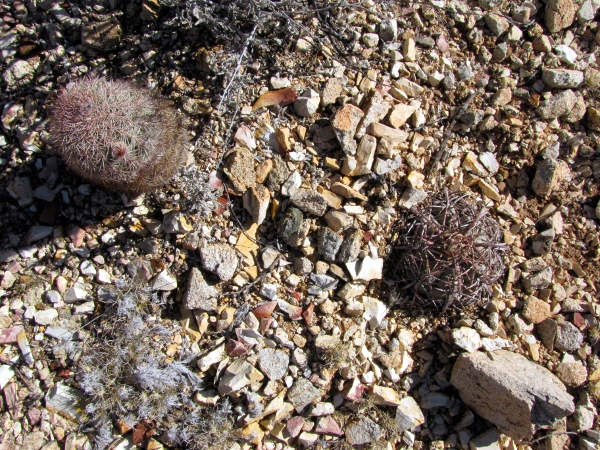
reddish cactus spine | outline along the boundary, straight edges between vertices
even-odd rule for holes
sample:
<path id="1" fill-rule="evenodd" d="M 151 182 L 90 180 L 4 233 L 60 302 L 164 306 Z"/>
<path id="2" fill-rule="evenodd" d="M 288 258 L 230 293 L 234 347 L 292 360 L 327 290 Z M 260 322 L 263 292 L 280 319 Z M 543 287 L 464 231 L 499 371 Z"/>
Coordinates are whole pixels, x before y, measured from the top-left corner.
<path id="1" fill-rule="evenodd" d="M 50 119 L 50 132 L 55 149 L 70 169 L 91 183 L 112 190 L 135 195 L 154 189 L 166 183 L 185 162 L 186 133 L 181 120 L 170 103 L 151 90 L 139 87 L 130 82 L 93 77 L 86 77 L 70 83 L 61 90 L 52 105 Z"/>

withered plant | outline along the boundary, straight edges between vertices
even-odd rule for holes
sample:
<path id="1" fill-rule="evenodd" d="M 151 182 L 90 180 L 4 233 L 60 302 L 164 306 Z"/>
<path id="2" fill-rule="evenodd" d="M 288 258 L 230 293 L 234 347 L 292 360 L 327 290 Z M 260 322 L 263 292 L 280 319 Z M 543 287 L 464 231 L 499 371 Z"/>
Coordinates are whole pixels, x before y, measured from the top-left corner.
<path id="1" fill-rule="evenodd" d="M 388 260 L 388 277 L 397 283 L 396 294 L 401 305 L 415 307 L 425 310 L 437 310 L 444 312 L 450 308 L 462 309 L 479 303 L 491 294 L 491 287 L 503 274 L 505 269 L 502 254 L 506 247 L 502 242 L 502 232 L 496 219 L 489 215 L 489 211 L 466 193 L 450 193 L 446 190 L 430 195 L 427 201 L 406 211 L 397 224 L 393 238 L 394 244 Z"/>

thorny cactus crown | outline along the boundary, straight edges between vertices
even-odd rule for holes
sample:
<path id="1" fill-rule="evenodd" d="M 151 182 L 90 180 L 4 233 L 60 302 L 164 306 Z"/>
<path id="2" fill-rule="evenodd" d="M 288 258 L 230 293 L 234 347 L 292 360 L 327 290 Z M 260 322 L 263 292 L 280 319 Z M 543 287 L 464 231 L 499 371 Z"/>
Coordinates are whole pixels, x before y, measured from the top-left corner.
<path id="1" fill-rule="evenodd" d="M 502 252 L 507 248 L 501 241 L 502 233 L 498 222 L 488 214 L 488 210 L 465 193 L 450 193 L 446 189 L 430 197 L 428 203 L 411 208 L 401 219 L 393 237 L 394 246 L 389 258 L 391 275 L 398 283 L 400 302 L 429 310 L 434 309 L 444 312 L 450 308 L 462 308 L 478 304 L 491 294 L 491 286 L 505 273 Z"/>
<path id="2" fill-rule="evenodd" d="M 153 91 L 139 87 L 130 82 L 122 80 L 110 80 L 94 77 L 85 77 L 70 83 L 60 91 L 53 103 L 50 124 L 50 131 L 55 148 L 70 169 L 86 180 L 105 188 L 135 195 L 148 191 L 167 183 L 184 164 L 187 139 L 182 122 L 169 102 Z"/>

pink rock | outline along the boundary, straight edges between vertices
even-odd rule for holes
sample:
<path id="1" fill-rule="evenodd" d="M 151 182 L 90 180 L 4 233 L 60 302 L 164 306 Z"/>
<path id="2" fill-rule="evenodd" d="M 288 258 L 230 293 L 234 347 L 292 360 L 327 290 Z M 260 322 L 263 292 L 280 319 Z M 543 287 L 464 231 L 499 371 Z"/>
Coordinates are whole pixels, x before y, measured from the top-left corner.
<path id="1" fill-rule="evenodd" d="M 283 300 L 278 300 L 277 302 L 280 309 L 284 312 L 288 314 L 291 320 L 300 320 L 302 317 L 302 308 L 298 306 L 293 305 Z"/>
<path id="2" fill-rule="evenodd" d="M 265 318 L 269 318 L 272 314 L 274 310 L 277 305 L 277 301 L 272 301 L 263 303 L 252 310 L 253 314 L 260 319 Z"/>
<path id="3" fill-rule="evenodd" d="M 232 339 L 227 342 L 225 349 L 227 354 L 230 356 L 234 357 L 241 356 L 245 355 L 248 351 L 244 345 L 240 342 Z"/>
<path id="4" fill-rule="evenodd" d="M 0 345 L 11 344 L 17 343 L 17 334 L 23 330 L 23 326 L 16 326 L 14 327 L 5 328 L 0 330 Z"/>
<path id="5" fill-rule="evenodd" d="M 84 238 L 86 233 L 85 230 L 84 230 L 77 226 L 72 226 L 68 231 L 68 235 L 75 248 L 79 248 L 82 246 Z"/>
<path id="6" fill-rule="evenodd" d="M 448 50 L 448 44 L 443 34 L 441 34 L 438 38 L 436 44 L 438 48 L 442 53 L 446 53 Z"/>
<path id="7" fill-rule="evenodd" d="M 344 399 L 354 402 L 360 400 L 364 393 L 367 388 L 357 379 L 359 378 L 354 378 L 351 384 L 344 389 L 343 393 Z"/>
<path id="8" fill-rule="evenodd" d="M 310 326 L 312 322 L 314 311 L 314 305 L 312 302 L 302 314 L 306 322 L 306 324 Z"/>
<path id="9" fill-rule="evenodd" d="M 300 416 L 295 416 L 288 420 L 286 424 L 286 428 L 291 437 L 295 437 L 301 432 L 305 422 L 304 418 Z"/>
<path id="10" fill-rule="evenodd" d="M 344 434 L 337 422 L 330 416 L 325 416 L 320 419 L 315 429 L 315 433 L 320 434 L 332 435 L 337 436 L 341 436 Z"/>
<path id="11" fill-rule="evenodd" d="M 269 317 L 270 318 L 261 318 L 260 321 L 260 332 L 263 334 L 265 334 L 270 327 L 274 319 Z"/>

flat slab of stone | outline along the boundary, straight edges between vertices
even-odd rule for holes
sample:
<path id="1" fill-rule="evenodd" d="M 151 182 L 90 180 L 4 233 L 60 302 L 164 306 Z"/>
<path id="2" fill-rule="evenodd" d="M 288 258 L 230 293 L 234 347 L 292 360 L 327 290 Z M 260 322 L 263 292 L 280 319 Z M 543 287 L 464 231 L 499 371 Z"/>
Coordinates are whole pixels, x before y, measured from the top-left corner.
<path id="1" fill-rule="evenodd" d="M 529 439 L 537 430 L 551 427 L 561 419 L 574 412 L 575 407 L 573 397 L 567 393 L 564 384 L 547 369 L 518 354 L 504 350 L 499 350 L 494 352 L 476 352 L 460 355 L 453 368 L 450 382 L 458 389 L 463 402 L 480 416 L 496 425 L 501 432 L 515 439 Z"/>

